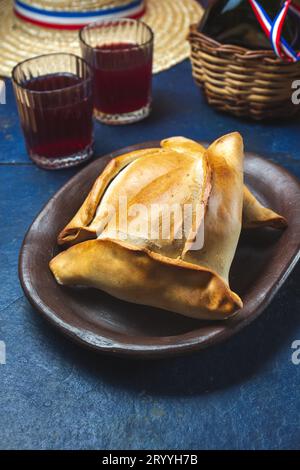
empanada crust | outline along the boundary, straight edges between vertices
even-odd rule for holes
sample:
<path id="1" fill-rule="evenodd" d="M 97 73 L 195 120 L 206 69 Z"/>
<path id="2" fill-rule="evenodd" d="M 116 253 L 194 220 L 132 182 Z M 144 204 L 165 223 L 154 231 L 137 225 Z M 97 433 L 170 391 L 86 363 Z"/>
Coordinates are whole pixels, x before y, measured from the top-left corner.
<path id="1" fill-rule="evenodd" d="M 242 307 L 242 301 L 217 274 L 208 269 L 179 260 L 174 260 L 146 250 L 142 250 L 118 241 L 98 239 L 77 244 L 56 256 L 50 263 L 50 267 L 58 283 L 65 285 L 94 287 L 102 290 L 122 300 L 172 311 L 193 318 L 213 320 L 223 320 L 230 316 Z"/>
<path id="2" fill-rule="evenodd" d="M 69 246 L 87 240 L 97 238 L 96 228 L 91 223 L 94 217 L 101 199 L 107 188 L 117 174 L 130 163 L 139 158 L 149 155 L 157 154 L 159 148 L 150 148 L 132 152 L 113 159 L 107 166 L 97 179 L 82 206 L 67 226 L 61 232 L 58 236 L 58 244 Z M 246 185 L 244 185 L 242 228 L 246 229 L 267 226 L 279 229 L 285 228 L 287 225 L 286 219 L 272 210 L 265 207 L 257 200 Z M 174 138 L 164 139 L 161 143 L 163 149 L 172 149 L 179 152 L 184 152 L 199 157 L 205 153 L 206 149 L 200 143 L 181 137 L 172 137 Z"/>
<path id="3" fill-rule="evenodd" d="M 172 311 L 192 318 L 214 320 L 223 320 L 235 314 L 243 305 L 239 296 L 230 289 L 228 277 L 243 223 L 248 228 L 267 224 L 281 229 L 285 224 L 284 218 L 261 205 L 243 184 L 243 142 L 239 133 L 232 133 L 217 140 L 207 150 L 198 143 L 182 137 L 166 139 L 161 142 L 161 147 L 135 151 L 118 157 L 111 161 L 96 181 L 89 195 L 75 216 L 58 237 L 58 243 L 70 247 L 55 257 L 50 263 L 50 268 L 59 284 L 73 286 L 84 286 L 98 288 L 122 300 Z M 101 225 L 106 202 L 115 205 L 120 193 L 127 194 L 130 203 L 147 204 L 173 199 L 183 202 L 198 203 L 203 205 L 204 235 L 204 246 L 194 250 L 189 240 L 162 242 L 155 244 L 152 239 L 142 238 L 137 240 L 128 233 L 126 240 L 120 239 L 121 227 L 114 236 L 105 225 Z M 197 231 L 201 228 L 200 222 Z"/>

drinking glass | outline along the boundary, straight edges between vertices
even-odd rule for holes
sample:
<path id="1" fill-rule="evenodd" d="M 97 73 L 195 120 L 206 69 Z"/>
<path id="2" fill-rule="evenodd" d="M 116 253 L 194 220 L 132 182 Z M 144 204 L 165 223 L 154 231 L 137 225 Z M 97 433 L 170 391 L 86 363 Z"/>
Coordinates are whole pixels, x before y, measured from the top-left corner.
<path id="1" fill-rule="evenodd" d="M 96 118 L 105 124 L 126 124 L 135 122 L 145 118 L 150 113 L 151 105 L 152 66 L 153 58 L 153 33 L 149 26 L 141 21 L 130 19 L 115 20 L 92 23 L 84 27 L 79 34 L 83 56 L 93 69 L 94 99 L 94 113 Z"/>
<path id="2" fill-rule="evenodd" d="M 93 108 L 92 85 L 92 75 L 90 67 L 83 59 L 72 54 L 54 53 L 31 58 L 20 63 L 13 69 L 12 75 L 15 94 L 21 123 L 29 156 L 39 166 L 48 169 L 57 169 L 76 165 L 81 163 L 92 156 L 93 140 L 93 127 L 92 120 Z"/>

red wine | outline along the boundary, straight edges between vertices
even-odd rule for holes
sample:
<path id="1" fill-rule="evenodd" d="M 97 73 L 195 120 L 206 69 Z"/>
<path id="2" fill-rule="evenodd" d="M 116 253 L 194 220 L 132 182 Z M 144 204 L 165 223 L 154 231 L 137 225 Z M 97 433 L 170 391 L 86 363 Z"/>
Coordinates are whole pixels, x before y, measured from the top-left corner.
<path id="1" fill-rule="evenodd" d="M 76 75 L 69 73 L 57 73 L 40 76 L 26 81 L 22 86 L 37 93 L 32 94 L 32 102 L 27 109 L 28 118 L 22 119 L 26 143 L 29 153 L 43 156 L 49 158 L 57 158 L 78 153 L 84 150 L 92 141 L 92 118 L 93 105 L 91 93 L 86 93 L 84 80 Z"/>
<path id="2" fill-rule="evenodd" d="M 216 0 L 207 10 L 199 25 L 199 30 L 208 36 L 224 44 L 232 44 L 252 49 L 272 49 L 271 43 L 263 31 L 256 17 L 248 0 Z M 293 48 L 300 49 L 300 19 L 296 17 L 293 13 L 289 13 L 286 19 L 283 30 L 283 36 L 290 44 Z M 259 3 L 267 13 L 273 22 L 283 3 L 281 0 L 258 0 Z"/>
<path id="3" fill-rule="evenodd" d="M 118 114 L 129 113 L 140 109 L 146 106 L 149 102 L 151 94 L 152 66 L 152 55 L 147 53 L 136 44 L 128 43 L 115 43 L 99 46 L 93 49 L 93 61 L 86 57 L 87 61 L 92 64 L 94 77 L 94 104 L 95 108 L 103 113 L 112 114 Z"/>

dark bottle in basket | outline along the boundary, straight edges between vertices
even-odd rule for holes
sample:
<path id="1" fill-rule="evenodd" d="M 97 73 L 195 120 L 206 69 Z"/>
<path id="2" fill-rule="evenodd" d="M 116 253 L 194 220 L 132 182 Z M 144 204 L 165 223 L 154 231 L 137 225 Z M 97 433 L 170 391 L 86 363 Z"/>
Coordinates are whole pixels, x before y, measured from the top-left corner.
<path id="1" fill-rule="evenodd" d="M 270 40 L 266 36 L 254 13 L 249 0 L 215 0 L 206 11 L 199 25 L 199 31 L 223 44 L 232 44 L 248 48 L 253 50 L 262 49 L 266 50 L 272 48 Z M 300 50 L 300 18 L 293 13 L 289 12 L 285 21 L 282 34 L 286 41 L 296 50 Z M 259 5 L 264 9 L 273 22 L 283 3 L 281 0 L 258 0 Z M 294 1 L 294 4 L 300 5 L 300 0 Z"/>

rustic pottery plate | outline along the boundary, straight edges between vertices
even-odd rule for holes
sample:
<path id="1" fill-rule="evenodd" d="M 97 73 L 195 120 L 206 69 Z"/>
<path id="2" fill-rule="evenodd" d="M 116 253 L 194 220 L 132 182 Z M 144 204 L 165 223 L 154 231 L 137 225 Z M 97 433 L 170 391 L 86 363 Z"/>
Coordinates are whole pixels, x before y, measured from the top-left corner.
<path id="1" fill-rule="evenodd" d="M 110 159 L 129 151 L 152 146 L 159 146 L 159 142 L 150 142 L 119 150 L 93 162 L 75 176 L 48 202 L 31 226 L 24 240 L 20 256 L 19 273 L 22 286 L 27 297 L 36 310 L 67 335 L 77 342 L 94 350 L 120 355 L 140 357 L 155 357 L 178 354 L 207 347 L 228 338 L 259 316 L 289 275 L 299 258 L 300 224 L 300 183 L 284 169 L 256 155 L 247 153 L 245 163 L 245 178 L 248 185 L 260 201 L 286 217 L 288 221 L 288 228 L 283 232 L 270 229 L 263 229 L 246 231 L 242 234 L 231 271 L 231 288 L 240 295 L 244 302 L 244 308 L 232 319 L 222 322 L 207 322 L 189 319 L 179 315 L 153 308 L 131 304 L 114 298 L 100 291 L 93 289 L 78 290 L 61 286 L 56 283 L 48 267 L 49 260 L 59 251 L 56 241 L 57 235 L 81 205 L 96 178 Z"/>

